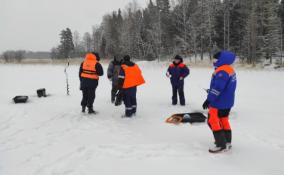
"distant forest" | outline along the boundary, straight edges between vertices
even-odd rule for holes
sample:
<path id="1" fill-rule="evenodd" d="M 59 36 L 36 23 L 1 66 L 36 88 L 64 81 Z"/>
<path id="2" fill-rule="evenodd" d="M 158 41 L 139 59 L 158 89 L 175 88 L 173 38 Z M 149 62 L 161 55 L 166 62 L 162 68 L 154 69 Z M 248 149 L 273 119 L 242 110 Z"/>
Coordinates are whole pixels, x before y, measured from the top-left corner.
<path id="1" fill-rule="evenodd" d="M 284 1 L 274 0 L 171 0 L 150 0 L 146 8 L 140 8 L 136 1 L 129 3 L 124 10 L 119 9 L 104 16 L 101 24 L 92 28 L 92 32 L 87 32 L 82 35 L 78 32 L 67 28 L 60 32 L 60 43 L 51 49 L 50 56 L 54 59 L 82 57 L 86 52 L 95 51 L 100 53 L 102 57 L 111 57 L 115 56 L 119 57 L 128 54 L 137 59 L 150 60 L 167 58 L 176 54 L 179 54 L 185 57 L 197 57 L 202 60 L 208 57 L 212 59 L 212 54 L 218 50 L 229 50 L 235 52 L 243 63 L 254 64 L 262 62 L 266 60 L 271 63 L 275 60 L 282 64 L 284 20 Z"/>

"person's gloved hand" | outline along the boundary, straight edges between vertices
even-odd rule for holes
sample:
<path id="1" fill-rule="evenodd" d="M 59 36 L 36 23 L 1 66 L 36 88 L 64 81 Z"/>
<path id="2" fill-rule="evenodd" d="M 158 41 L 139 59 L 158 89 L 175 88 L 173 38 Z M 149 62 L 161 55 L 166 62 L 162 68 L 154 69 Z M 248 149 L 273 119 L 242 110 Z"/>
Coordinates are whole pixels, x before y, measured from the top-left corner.
<path id="1" fill-rule="evenodd" d="M 185 77 L 183 77 L 178 78 L 180 79 L 181 82 L 184 78 Z"/>
<path id="2" fill-rule="evenodd" d="M 209 106 L 210 102 L 207 100 L 205 100 L 202 106 L 204 110 L 209 108 Z"/>
<path id="3" fill-rule="evenodd" d="M 171 76 L 169 72 L 167 72 L 166 75 L 168 78 L 171 78 Z"/>

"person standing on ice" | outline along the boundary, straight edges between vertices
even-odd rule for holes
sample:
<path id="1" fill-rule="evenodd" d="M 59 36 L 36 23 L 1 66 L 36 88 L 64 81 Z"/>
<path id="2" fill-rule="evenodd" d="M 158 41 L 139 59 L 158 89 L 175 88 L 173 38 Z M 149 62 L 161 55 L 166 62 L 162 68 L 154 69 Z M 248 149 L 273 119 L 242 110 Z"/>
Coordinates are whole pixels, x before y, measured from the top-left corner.
<path id="1" fill-rule="evenodd" d="M 108 67 L 107 74 L 108 79 L 112 82 L 111 98 L 111 102 L 114 103 L 115 101 L 115 96 L 119 89 L 118 83 L 119 78 L 118 78 L 121 67 L 121 61 L 117 59 L 116 55 L 113 60 L 113 61 L 110 62 Z"/>
<path id="2" fill-rule="evenodd" d="M 145 81 L 142 75 L 142 73 L 138 65 L 130 61 L 130 56 L 126 54 L 123 59 L 121 67 L 122 67 L 119 74 L 119 84 L 120 90 L 120 94 L 122 90 L 123 95 L 123 99 L 125 106 L 125 115 L 122 117 L 131 117 L 135 115 L 137 110 L 137 99 L 136 101 L 137 86 L 139 86 L 145 83 Z"/>
<path id="3" fill-rule="evenodd" d="M 177 105 L 177 95 L 179 94 L 180 105 L 185 106 L 184 86 L 184 79 L 189 75 L 190 71 L 188 67 L 183 63 L 183 59 L 181 56 L 177 55 L 176 55 L 173 62 L 169 67 L 166 74 L 168 78 L 170 78 L 171 83 L 172 87 L 172 105 Z"/>
<path id="4" fill-rule="evenodd" d="M 97 86 L 98 86 L 99 76 L 101 76 L 104 74 L 102 66 L 99 62 L 100 58 L 98 53 L 93 52 L 91 53 L 87 53 L 85 57 L 85 59 L 82 63 L 80 67 L 79 73 L 80 83 L 80 91 L 81 89 L 83 95 L 81 103 L 82 108 L 82 112 L 85 113 L 86 107 L 88 107 L 88 113 L 90 114 L 94 114 L 95 112 L 93 108 L 93 104 L 95 99 L 95 94 Z"/>
<path id="5" fill-rule="evenodd" d="M 235 93 L 237 82 L 236 74 L 233 67 L 231 66 L 234 62 L 236 57 L 234 53 L 226 51 L 221 51 L 214 55 L 214 66 L 215 70 L 212 76 L 210 87 L 207 98 L 203 104 L 203 109 L 209 109 L 208 118 L 208 124 L 212 131 L 214 136 L 215 142 L 215 147 L 209 149 L 209 152 L 214 153 L 225 151 L 231 148 L 232 133 L 229 121 L 229 116 L 231 109 L 234 105 Z"/>

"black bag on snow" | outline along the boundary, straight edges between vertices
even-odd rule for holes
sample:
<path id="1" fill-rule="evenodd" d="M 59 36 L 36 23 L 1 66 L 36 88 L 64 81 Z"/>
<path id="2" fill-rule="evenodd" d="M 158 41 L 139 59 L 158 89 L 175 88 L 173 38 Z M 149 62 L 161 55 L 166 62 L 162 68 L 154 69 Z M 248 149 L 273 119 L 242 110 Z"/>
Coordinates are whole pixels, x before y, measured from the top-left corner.
<path id="1" fill-rule="evenodd" d="M 19 103 L 26 103 L 28 99 L 28 96 L 17 96 L 13 98 L 13 100 L 16 104 Z"/>
<path id="2" fill-rule="evenodd" d="M 37 94 L 39 98 L 42 97 L 47 97 L 46 93 L 46 89 L 44 88 L 40 89 L 38 89 L 37 92 Z"/>
<path id="3" fill-rule="evenodd" d="M 181 122 L 184 123 L 201 123 L 205 122 L 207 118 L 206 117 L 203 113 L 195 112 L 197 113 L 189 113 L 183 114 L 183 118 Z"/>

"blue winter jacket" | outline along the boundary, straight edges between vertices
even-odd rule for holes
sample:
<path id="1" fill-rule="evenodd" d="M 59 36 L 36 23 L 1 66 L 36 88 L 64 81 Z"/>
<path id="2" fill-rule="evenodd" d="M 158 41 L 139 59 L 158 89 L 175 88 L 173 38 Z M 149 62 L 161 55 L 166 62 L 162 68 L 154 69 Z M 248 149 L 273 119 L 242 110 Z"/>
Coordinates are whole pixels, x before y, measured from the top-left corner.
<path id="1" fill-rule="evenodd" d="M 186 65 L 182 63 L 178 64 L 177 65 L 173 63 L 173 64 L 170 65 L 168 69 L 168 73 L 170 76 L 171 84 L 176 87 L 180 87 L 184 85 L 184 78 L 185 78 L 189 75 L 190 71 Z"/>
<path id="2" fill-rule="evenodd" d="M 232 64 L 234 63 L 236 56 L 231 52 L 226 51 L 222 51 L 220 55 L 219 56 L 218 61 L 214 64 L 215 70 L 211 80 L 210 88 L 207 99 L 209 102 L 211 107 L 213 107 L 219 109 L 229 109 L 233 107 L 234 105 L 235 93 L 237 82 L 236 74 L 234 70 L 231 65 Z"/>

